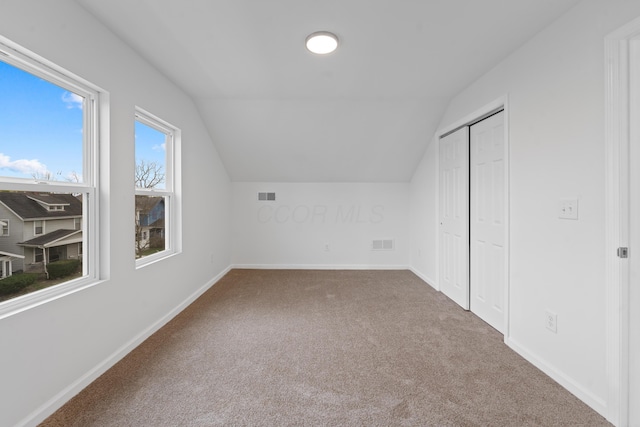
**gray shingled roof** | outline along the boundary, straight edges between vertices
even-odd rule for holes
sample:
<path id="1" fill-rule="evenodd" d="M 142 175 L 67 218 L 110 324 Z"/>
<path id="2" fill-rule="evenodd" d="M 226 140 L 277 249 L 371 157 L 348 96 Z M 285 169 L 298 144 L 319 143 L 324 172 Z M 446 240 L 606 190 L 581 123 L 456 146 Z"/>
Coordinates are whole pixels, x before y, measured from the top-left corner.
<path id="1" fill-rule="evenodd" d="M 82 230 L 74 230 L 60 229 L 34 238 L 27 241 L 18 243 L 18 245 L 29 246 L 46 246 L 49 244 L 69 236 L 76 233 L 80 233 Z"/>
<path id="2" fill-rule="evenodd" d="M 164 218 L 160 218 L 151 224 L 149 224 L 149 227 L 152 228 L 163 228 L 165 227 L 165 223 Z"/>
<path id="3" fill-rule="evenodd" d="M 41 193 L 28 193 L 28 197 L 37 201 L 40 201 L 46 204 L 53 205 L 69 205 L 69 202 L 63 197 L 59 197 L 61 196 L 57 194 Z"/>
<path id="4" fill-rule="evenodd" d="M 82 201 L 74 195 L 68 194 L 27 193 L 23 192 L 0 192 L 0 201 L 24 220 L 40 218 L 54 218 L 76 216 L 82 216 Z M 64 210 L 49 211 L 35 200 L 28 197 L 36 198 L 41 201 L 53 205 L 59 204 L 64 204 Z"/>

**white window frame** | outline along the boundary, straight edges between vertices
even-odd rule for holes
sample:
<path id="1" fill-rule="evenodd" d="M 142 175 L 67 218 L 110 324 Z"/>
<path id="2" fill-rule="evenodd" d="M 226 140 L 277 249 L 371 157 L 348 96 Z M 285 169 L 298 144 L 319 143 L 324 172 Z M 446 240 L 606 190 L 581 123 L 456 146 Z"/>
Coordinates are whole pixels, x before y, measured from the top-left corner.
<path id="1" fill-rule="evenodd" d="M 135 187 L 135 196 L 165 197 L 165 250 L 136 259 L 136 268 L 140 268 L 181 252 L 181 213 L 180 190 L 180 156 L 181 134 L 180 129 L 174 126 L 141 108 L 137 107 L 134 120 L 165 134 L 165 189 L 151 189 Z M 136 218 L 136 213 L 132 216 Z"/>
<path id="2" fill-rule="evenodd" d="M 53 193 L 70 193 L 83 195 L 83 247 L 86 253 L 83 259 L 83 273 L 81 277 L 31 293 L 4 301 L 0 303 L 0 319 L 4 318 L 66 295 L 97 283 L 101 279 L 99 244 L 100 225 L 99 208 L 99 157 L 100 145 L 101 126 L 109 126 L 100 122 L 100 118 L 106 118 L 100 113 L 107 105 L 108 94 L 96 86 L 34 53 L 5 38 L 0 35 L 0 59 L 5 62 L 61 87 L 84 98 L 83 111 L 83 161 L 82 182 L 43 181 L 29 178 L 0 177 L 0 190 L 29 191 Z"/>
<path id="3" fill-rule="evenodd" d="M 33 232 L 34 236 L 40 236 L 46 234 L 45 229 L 45 221 L 43 220 L 34 220 L 33 223 Z M 36 224 L 39 222 L 42 224 L 40 233 L 37 233 L 37 228 Z"/>
<path id="4" fill-rule="evenodd" d="M 4 228 L 5 227 L 0 225 L 0 237 L 9 237 L 10 235 L 10 223 L 9 219 L 4 219 L 0 218 L 0 222 L 2 222 L 6 223 L 6 228 L 7 232 L 5 235 L 2 231 Z"/>

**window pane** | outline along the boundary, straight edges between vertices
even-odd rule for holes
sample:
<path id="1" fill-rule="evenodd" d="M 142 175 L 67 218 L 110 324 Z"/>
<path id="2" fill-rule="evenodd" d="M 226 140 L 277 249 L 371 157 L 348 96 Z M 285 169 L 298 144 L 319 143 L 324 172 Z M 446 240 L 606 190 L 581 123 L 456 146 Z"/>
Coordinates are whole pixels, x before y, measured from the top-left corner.
<path id="1" fill-rule="evenodd" d="M 11 236 L 0 238 L 0 262 L 7 266 L 4 276 L 0 281 L 0 302 L 74 279 L 82 276 L 84 270 L 81 249 L 84 237 L 82 228 L 76 230 L 76 223 L 82 223 L 84 197 L 68 193 L 0 191 L 0 219 L 14 215 L 11 224 Z M 59 206 L 54 210 L 50 209 L 51 205 Z"/>
<path id="2" fill-rule="evenodd" d="M 43 249 L 41 248 L 34 248 L 35 255 L 34 262 L 37 263 L 42 263 L 44 258 L 43 253 Z"/>
<path id="3" fill-rule="evenodd" d="M 35 229 L 34 234 L 37 235 L 43 234 L 43 222 L 41 221 L 35 221 L 34 224 Z"/>
<path id="4" fill-rule="evenodd" d="M 135 242 L 136 258 L 140 258 L 166 249 L 165 238 L 165 218 L 166 210 L 164 197 L 136 195 Z"/>
<path id="5" fill-rule="evenodd" d="M 153 189 L 166 189 L 166 134 L 154 128 L 136 120 L 135 125 L 135 158 L 136 162 L 135 179 L 135 186 L 138 188 Z"/>
<path id="6" fill-rule="evenodd" d="M 4 62 L 0 61 L 0 177 L 8 177 L 75 182 L 83 182 L 83 110 L 84 98 L 76 94 L 38 77 Z"/>
<path id="7" fill-rule="evenodd" d="M 141 267 L 175 252 L 175 244 L 178 240 L 175 235 L 174 221 L 180 216 L 175 214 L 174 179 L 174 160 L 175 140 L 179 138 L 179 130 L 162 120 L 147 112 L 137 109 L 135 119 L 135 155 L 136 159 L 134 180 L 135 188 L 135 246 L 136 266 Z"/>

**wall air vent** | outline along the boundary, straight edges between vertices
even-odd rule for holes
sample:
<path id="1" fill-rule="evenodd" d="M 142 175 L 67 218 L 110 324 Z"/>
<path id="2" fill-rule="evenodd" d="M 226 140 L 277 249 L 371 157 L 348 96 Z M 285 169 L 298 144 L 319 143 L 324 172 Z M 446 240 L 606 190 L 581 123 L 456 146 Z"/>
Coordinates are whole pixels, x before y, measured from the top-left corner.
<path id="1" fill-rule="evenodd" d="M 394 240 L 390 239 L 386 239 L 384 240 L 373 240 L 372 243 L 372 250 L 379 251 L 389 251 L 394 249 Z"/>
<path id="2" fill-rule="evenodd" d="M 259 192 L 258 195 L 258 200 L 261 201 L 274 201 L 276 200 L 276 196 L 275 192 Z"/>

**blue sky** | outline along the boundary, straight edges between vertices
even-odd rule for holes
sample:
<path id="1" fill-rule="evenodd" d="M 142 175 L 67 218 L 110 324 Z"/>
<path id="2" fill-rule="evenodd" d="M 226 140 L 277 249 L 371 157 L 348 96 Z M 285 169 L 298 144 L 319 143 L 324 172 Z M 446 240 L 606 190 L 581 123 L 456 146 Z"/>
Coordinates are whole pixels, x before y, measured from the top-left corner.
<path id="1" fill-rule="evenodd" d="M 0 60 L 0 176 L 26 178 L 44 178 L 48 172 L 54 180 L 62 181 L 73 180 L 72 175 L 82 176 L 82 140 L 83 126 L 82 97 L 6 63 Z M 143 159 L 147 162 L 156 161 L 164 166 L 164 134 L 154 129 L 136 122 L 136 161 Z"/>
<path id="2" fill-rule="evenodd" d="M 155 162 L 162 166 L 162 173 L 166 172 L 165 163 L 166 163 L 165 156 L 165 134 L 155 129 L 140 122 L 136 121 L 135 124 L 135 152 L 136 164 L 139 164 L 142 160 L 146 163 Z M 164 188 L 163 184 L 156 186 L 156 188 Z"/>

